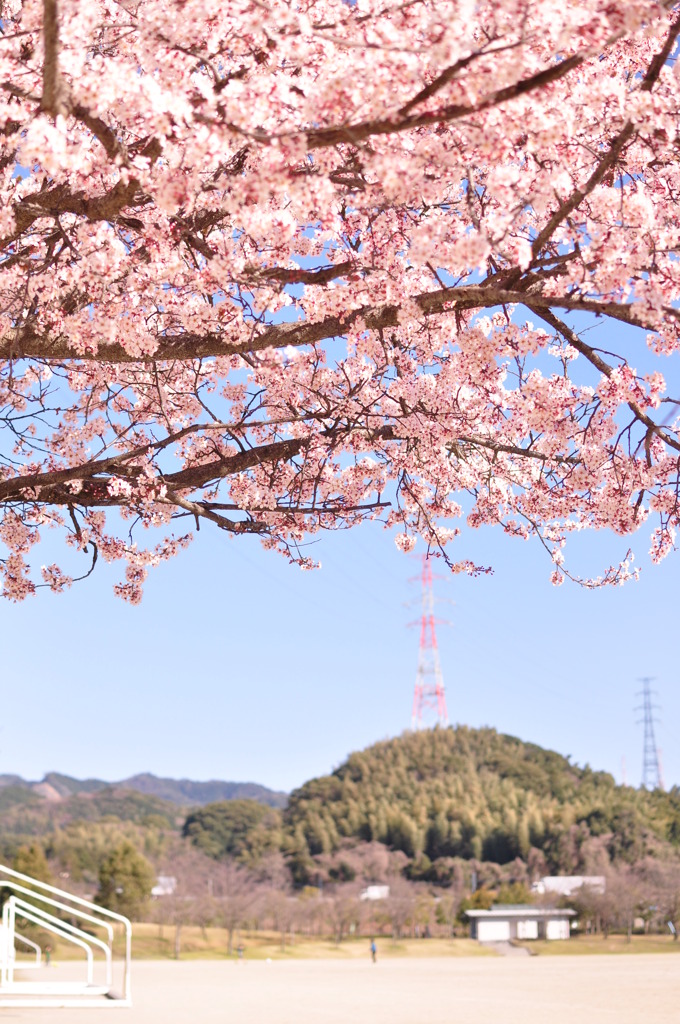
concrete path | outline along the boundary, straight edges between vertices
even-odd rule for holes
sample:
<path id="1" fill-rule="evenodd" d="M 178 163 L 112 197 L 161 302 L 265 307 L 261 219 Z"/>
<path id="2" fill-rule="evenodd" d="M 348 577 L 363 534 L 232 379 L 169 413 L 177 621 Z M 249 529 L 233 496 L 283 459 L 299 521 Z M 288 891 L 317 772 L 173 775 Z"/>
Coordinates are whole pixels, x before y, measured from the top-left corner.
<path id="1" fill-rule="evenodd" d="M 514 945 L 509 941 L 507 942 L 495 942 L 486 944 L 498 954 L 502 956 L 531 956 L 530 950 L 525 947 Z"/>

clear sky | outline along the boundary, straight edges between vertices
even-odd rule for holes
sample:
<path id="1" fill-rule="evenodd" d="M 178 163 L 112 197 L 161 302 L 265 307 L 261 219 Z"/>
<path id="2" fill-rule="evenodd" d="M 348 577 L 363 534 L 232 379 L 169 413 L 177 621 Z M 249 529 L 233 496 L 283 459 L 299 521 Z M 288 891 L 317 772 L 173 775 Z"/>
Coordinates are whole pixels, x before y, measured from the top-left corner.
<path id="1" fill-rule="evenodd" d="M 99 565 L 91 578 L 59 596 L 45 590 L 19 606 L 0 600 L 4 679 L 0 717 L 0 771 L 35 779 L 50 771 L 116 780 L 144 770 L 166 776 L 257 782 L 286 791 L 340 764 L 350 752 L 409 728 L 418 652 L 418 630 L 406 627 L 418 614 L 419 586 L 407 581 L 419 572 L 419 563 L 397 551 L 391 534 L 375 523 L 349 531 L 322 535 L 310 552 L 323 563 L 320 571 L 304 572 L 261 548 L 256 538 L 234 538 L 205 526 L 188 550 L 150 573 L 142 605 L 131 608 L 112 594 L 123 567 Z M 660 709 L 657 733 L 666 785 L 680 784 L 680 673 L 677 660 L 680 552 L 653 567 L 648 558 L 650 523 L 630 539 L 587 531 L 568 540 L 568 567 L 592 576 L 622 559 L 630 545 L 643 572 L 639 582 L 591 591 L 568 582 L 558 589 L 548 582 L 552 564 L 539 544 L 505 537 L 497 529 L 467 530 L 451 549 L 451 556 L 495 567 L 492 577 L 451 576 L 435 585 L 443 603 L 438 613 L 452 623 L 438 634 L 450 721 L 474 726 L 489 725 L 614 774 L 635 787 L 641 783 L 643 731 L 635 711 L 641 676 L 654 676 Z M 639 373 L 662 368 L 672 396 L 680 395 L 680 357 L 659 362 L 646 351 L 639 332 L 620 326 L 589 331 L 588 343 L 626 353 Z M 48 536 L 33 551 L 40 564 L 62 560 L 63 547 Z M 578 360 L 573 373 L 592 378 Z"/>
<path id="2" fill-rule="evenodd" d="M 287 790 L 340 764 L 349 752 L 409 728 L 419 634 L 405 625 L 418 616 L 418 586 L 407 582 L 420 566 L 396 550 L 389 532 L 371 526 L 323 538 L 314 550 L 324 565 L 319 572 L 303 572 L 251 541 L 204 530 L 189 551 L 151 573 L 141 607 L 128 607 L 111 593 L 118 571 L 107 566 L 61 597 L 46 591 L 21 605 L 0 604 L 4 675 L 0 739 L 0 771 L 35 779 L 50 770 L 114 780 L 142 771 L 178 777 L 248 780 Z M 459 576 L 437 582 L 437 592 L 454 604 L 442 604 L 438 613 L 452 623 L 438 631 L 450 719 L 473 726 L 486 724 L 612 772 L 620 781 L 624 756 L 628 784 L 640 784 L 643 735 L 634 711 L 639 676 L 655 676 L 661 707 L 658 734 L 667 785 L 680 782 L 678 667 L 677 663 L 678 555 L 655 568 L 647 564 L 648 527 L 632 540 L 644 570 L 640 583 L 590 592 L 568 583 L 557 589 L 549 584 L 550 563 L 537 544 L 507 539 L 495 530 L 470 531 L 455 553 L 494 565 L 495 575 L 476 579 Z M 577 567 L 596 570 L 625 553 L 626 541 L 592 533 L 571 544 Z M 40 561 L 52 558 L 43 541 Z"/>

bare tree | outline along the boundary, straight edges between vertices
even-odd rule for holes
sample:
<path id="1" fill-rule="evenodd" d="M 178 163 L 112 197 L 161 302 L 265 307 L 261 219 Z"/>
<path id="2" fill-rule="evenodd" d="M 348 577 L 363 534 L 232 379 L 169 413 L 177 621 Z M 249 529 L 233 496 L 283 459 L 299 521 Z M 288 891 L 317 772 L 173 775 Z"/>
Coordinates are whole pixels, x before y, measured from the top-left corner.
<path id="1" fill-rule="evenodd" d="M 281 952 L 285 951 L 287 939 L 294 934 L 299 912 L 298 901 L 285 890 L 277 889 L 269 889 L 265 895 L 265 906 L 274 929 L 279 933 Z"/>
<path id="2" fill-rule="evenodd" d="M 531 847 L 528 854 L 527 861 L 527 865 L 529 877 L 532 882 L 537 881 L 548 873 L 546 859 L 544 853 L 536 847 Z"/>
<path id="3" fill-rule="evenodd" d="M 663 875 L 662 906 L 666 920 L 672 927 L 673 938 L 677 942 L 680 929 L 680 865 L 676 860 L 665 864 Z"/>
<path id="4" fill-rule="evenodd" d="M 645 902 L 645 885 L 640 873 L 634 866 L 623 864 L 616 868 L 611 868 L 606 876 L 606 885 L 607 905 L 613 907 L 615 923 L 626 932 L 627 942 L 631 941 L 635 918 L 639 915 L 640 910 Z"/>
<path id="5" fill-rule="evenodd" d="M 356 890 L 351 887 L 339 887 L 336 892 L 324 901 L 328 920 L 330 924 L 334 940 L 337 946 L 350 933 L 352 925 L 356 926 L 359 922 L 361 914 L 361 909 Z"/>
<path id="6" fill-rule="evenodd" d="M 319 888 L 307 887 L 298 897 L 298 920 L 300 929 L 308 935 L 323 934 L 326 915 L 326 901 L 322 898 Z"/>
<path id="7" fill-rule="evenodd" d="M 680 861 L 676 859 L 661 861 L 647 857 L 640 867 L 646 881 L 649 898 L 648 918 L 654 907 L 657 918 L 664 928 L 669 925 L 675 941 L 677 941 L 680 928 Z"/>
<path id="8" fill-rule="evenodd" d="M 215 866 L 213 861 L 187 843 L 181 841 L 171 846 L 166 852 L 161 863 L 160 874 L 169 879 L 170 891 L 158 897 L 156 903 L 155 914 L 161 926 L 165 923 L 174 925 L 174 958 L 179 959 L 181 952 L 182 933 L 184 926 L 196 921 L 209 898 L 210 888 L 210 878 Z"/>
<path id="9" fill-rule="evenodd" d="M 402 937 L 403 931 L 413 923 L 416 907 L 415 887 L 402 879 L 394 878 L 390 880 L 390 893 L 385 903 L 385 907 L 389 920 L 394 941 Z"/>
<path id="10" fill-rule="evenodd" d="M 235 932 L 244 925 L 249 911 L 252 907 L 258 895 L 256 879 L 251 871 L 231 860 L 219 865 L 216 875 L 215 893 L 216 899 L 217 919 L 227 931 L 228 938 L 227 947 L 228 956 L 233 954 L 233 942 Z"/>

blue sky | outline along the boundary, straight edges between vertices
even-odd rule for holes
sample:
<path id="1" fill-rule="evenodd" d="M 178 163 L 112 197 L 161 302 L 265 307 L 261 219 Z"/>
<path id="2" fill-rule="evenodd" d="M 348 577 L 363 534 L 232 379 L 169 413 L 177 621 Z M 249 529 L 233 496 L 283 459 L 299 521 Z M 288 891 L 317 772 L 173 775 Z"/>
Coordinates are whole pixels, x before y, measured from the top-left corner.
<path id="1" fill-rule="evenodd" d="M 418 587 L 407 583 L 419 567 L 395 549 L 392 536 L 375 524 L 324 537 L 312 548 L 323 569 L 305 573 L 260 548 L 255 539 L 235 539 L 205 528 L 189 550 L 150 574 L 142 606 L 131 608 L 112 595 L 121 567 L 99 566 L 94 576 L 60 597 L 44 590 L 21 605 L 0 604 L 4 675 L 0 721 L 0 771 L 37 779 L 50 770 L 114 780 L 143 770 L 163 775 L 257 781 L 286 791 L 342 762 L 349 752 L 409 728 L 419 635 L 405 624 L 418 616 Z M 666 785 L 680 784 L 680 691 L 677 685 L 677 555 L 652 568 L 646 556 L 650 528 L 644 526 L 636 537 L 622 540 L 599 532 L 570 539 L 568 566 L 593 575 L 624 556 L 630 543 L 644 572 L 638 583 L 592 591 L 567 582 L 558 590 L 549 583 L 551 565 L 538 543 L 511 541 L 495 530 L 468 531 L 450 554 L 494 566 L 494 575 L 475 579 L 458 576 L 436 584 L 450 626 L 438 630 L 450 721 L 474 726 L 487 725 L 570 755 L 576 762 L 609 771 L 633 785 L 641 783 L 642 733 L 635 710 L 641 676 L 653 676 L 660 706 L 657 734 Z M 641 335 L 620 325 L 604 332 L 605 348 L 637 347 Z M 61 550 L 47 538 L 34 552 L 39 563 L 60 560 Z M 632 360 L 641 373 L 657 367 L 643 346 Z"/>
<path id="2" fill-rule="evenodd" d="M 45 591 L 21 605 L 1 605 L 5 679 L 0 737 L 0 771 L 37 779 L 49 770 L 114 780 L 146 769 L 160 775 L 250 780 L 287 790 L 340 764 L 349 752 L 409 728 L 419 634 L 405 625 L 417 616 L 418 587 L 407 582 L 419 566 L 395 549 L 391 534 L 373 525 L 325 537 L 314 547 L 324 566 L 318 572 L 303 572 L 251 541 L 204 530 L 189 551 L 151 573 L 141 607 L 129 607 L 111 594 L 117 571 L 106 566 L 61 597 Z M 550 563 L 538 544 L 507 539 L 492 529 L 468 532 L 459 553 L 494 565 L 495 575 L 478 579 L 458 576 L 437 583 L 437 592 L 448 600 L 439 613 L 452 623 L 438 631 L 450 719 L 473 726 L 486 724 L 559 751 L 621 778 L 624 757 L 629 785 L 641 783 L 642 733 L 634 712 L 639 676 L 655 676 L 661 709 L 658 733 L 667 785 L 680 782 L 680 756 L 676 741 L 680 712 L 677 679 L 677 556 L 656 567 L 647 565 L 648 528 L 632 539 L 644 574 L 638 583 L 591 592 L 568 583 L 557 589 L 549 584 Z M 571 546 L 577 568 L 597 569 L 625 552 L 627 542 L 602 533 L 579 536 Z M 35 549 L 42 562 L 50 553 Z"/>
<path id="3" fill-rule="evenodd" d="M 205 526 L 189 550 L 150 573 L 141 606 L 129 607 L 112 594 L 123 567 L 99 564 L 93 577 L 60 596 L 45 590 L 19 606 L 0 601 L 4 680 L 0 733 L 0 771 L 37 779 L 50 770 L 114 780 L 145 770 L 160 775 L 254 781 L 285 791 L 340 764 L 350 752 L 409 728 L 418 652 L 418 631 L 405 626 L 418 615 L 419 588 L 408 582 L 420 566 L 394 548 L 393 535 L 374 523 L 350 531 L 323 535 L 308 551 L 323 563 L 320 571 L 304 572 L 261 548 L 256 538 L 234 538 Z M 452 624 L 438 631 L 450 722 L 492 727 L 572 756 L 574 760 L 611 773 L 637 787 L 641 781 L 643 731 L 635 713 L 640 676 L 654 676 L 660 707 L 657 735 L 666 786 L 680 783 L 680 694 L 676 661 L 679 553 L 652 567 L 648 557 L 650 523 L 631 538 L 587 532 L 569 538 L 566 563 L 579 574 L 595 575 L 622 559 L 630 545 L 643 572 L 640 582 L 592 591 L 568 582 L 556 589 L 548 582 L 552 566 L 540 544 L 507 538 L 496 529 L 465 530 L 449 554 L 494 567 L 494 575 L 473 579 L 459 575 L 437 583 L 437 593 L 446 600 L 439 613 Z M 667 375 L 669 395 L 680 394 L 680 357 L 660 361 L 649 353 L 636 330 L 598 325 L 586 335 L 588 342 L 626 354 L 640 373 L 659 368 Z M 40 565 L 63 560 L 63 548 L 48 535 L 31 554 Z M 574 368 L 576 378 L 593 379 L 580 359 Z M 543 356 L 544 372 L 554 372 L 558 363 Z M 569 318 L 581 329 L 585 319 Z"/>

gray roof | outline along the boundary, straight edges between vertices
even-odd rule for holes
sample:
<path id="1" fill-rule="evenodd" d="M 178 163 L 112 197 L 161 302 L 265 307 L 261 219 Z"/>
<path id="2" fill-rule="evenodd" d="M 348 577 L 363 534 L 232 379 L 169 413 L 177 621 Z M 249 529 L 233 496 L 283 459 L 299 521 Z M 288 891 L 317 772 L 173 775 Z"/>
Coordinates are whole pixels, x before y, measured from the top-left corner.
<path id="1" fill-rule="evenodd" d="M 493 905 L 491 909 L 485 910 L 468 910 L 464 912 L 468 918 L 505 918 L 510 917 L 539 918 L 571 917 L 576 916 L 575 910 L 536 907 L 532 905 Z"/>

